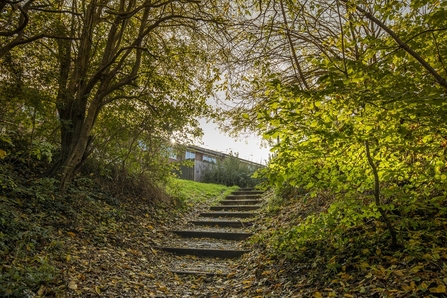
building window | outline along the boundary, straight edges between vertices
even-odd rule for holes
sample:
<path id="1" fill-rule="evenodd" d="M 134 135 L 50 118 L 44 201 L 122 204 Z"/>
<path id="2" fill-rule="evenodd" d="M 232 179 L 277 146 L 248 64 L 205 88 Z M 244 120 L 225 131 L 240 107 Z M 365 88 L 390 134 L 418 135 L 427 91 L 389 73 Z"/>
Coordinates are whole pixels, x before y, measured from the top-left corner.
<path id="1" fill-rule="evenodd" d="M 171 159 L 177 160 L 177 154 L 176 150 L 170 147 L 167 149 L 168 153 L 168 157 Z"/>
<path id="2" fill-rule="evenodd" d="M 203 157 L 203 161 L 214 163 L 216 163 L 216 158 L 204 155 Z"/>
<path id="3" fill-rule="evenodd" d="M 195 159 L 195 153 L 188 151 L 186 151 L 185 158 L 185 159 L 189 160 L 187 159 Z"/>

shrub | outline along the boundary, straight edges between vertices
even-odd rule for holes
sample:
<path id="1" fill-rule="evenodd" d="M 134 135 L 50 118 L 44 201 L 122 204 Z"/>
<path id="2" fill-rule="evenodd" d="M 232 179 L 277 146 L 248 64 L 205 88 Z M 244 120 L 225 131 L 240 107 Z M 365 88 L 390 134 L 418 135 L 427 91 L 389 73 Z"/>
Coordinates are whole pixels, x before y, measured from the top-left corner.
<path id="1" fill-rule="evenodd" d="M 240 161 L 237 156 L 230 155 L 230 156 L 222 161 L 218 161 L 215 165 L 206 169 L 203 176 L 204 182 L 222 184 L 228 186 L 251 187 L 256 185 L 260 182 L 258 180 L 252 177 L 257 168 L 253 168 L 252 166 L 245 164 Z"/>

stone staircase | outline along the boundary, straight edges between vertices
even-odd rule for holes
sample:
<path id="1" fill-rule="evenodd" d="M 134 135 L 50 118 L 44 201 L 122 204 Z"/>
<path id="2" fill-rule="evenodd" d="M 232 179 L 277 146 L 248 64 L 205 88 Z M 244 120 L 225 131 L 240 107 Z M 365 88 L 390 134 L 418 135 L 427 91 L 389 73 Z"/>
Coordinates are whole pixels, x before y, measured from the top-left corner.
<path id="1" fill-rule="evenodd" d="M 180 256 L 171 264 L 172 272 L 178 274 L 228 275 L 232 263 L 228 259 L 236 258 L 249 251 L 244 246 L 242 241 L 251 236 L 250 226 L 252 226 L 250 219 L 258 215 L 257 209 L 259 209 L 262 202 L 262 191 L 258 191 L 251 188 L 246 188 L 234 192 L 223 200 L 219 202 L 219 206 L 211 206 L 207 212 L 200 213 L 197 219 L 191 220 L 186 228 L 171 231 L 174 235 L 172 243 L 168 246 L 162 246 L 160 249 Z"/>

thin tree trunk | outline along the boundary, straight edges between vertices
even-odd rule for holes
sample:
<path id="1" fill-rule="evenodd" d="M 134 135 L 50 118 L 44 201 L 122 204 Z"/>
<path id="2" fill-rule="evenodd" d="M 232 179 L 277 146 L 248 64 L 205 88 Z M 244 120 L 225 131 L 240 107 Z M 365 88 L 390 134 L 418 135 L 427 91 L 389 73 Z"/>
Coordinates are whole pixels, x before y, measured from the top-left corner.
<path id="1" fill-rule="evenodd" d="M 380 197 L 380 183 L 378 175 L 378 172 L 370 153 L 369 145 L 368 141 L 365 141 L 365 149 L 368 161 L 369 164 L 372 170 L 374 177 L 374 192 L 375 202 L 378 209 L 382 217 L 386 224 L 391 236 L 391 247 L 393 248 L 397 248 L 398 246 L 397 238 L 396 233 L 385 211 L 381 206 Z"/>

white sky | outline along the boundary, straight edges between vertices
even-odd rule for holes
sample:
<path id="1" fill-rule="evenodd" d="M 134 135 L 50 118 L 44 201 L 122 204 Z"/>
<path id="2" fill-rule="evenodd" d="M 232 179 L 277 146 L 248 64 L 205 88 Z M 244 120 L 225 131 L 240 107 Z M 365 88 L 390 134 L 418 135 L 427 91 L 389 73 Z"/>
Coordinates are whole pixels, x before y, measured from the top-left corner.
<path id="1" fill-rule="evenodd" d="M 261 142 L 262 138 L 255 135 L 249 136 L 245 136 L 239 139 L 235 139 L 220 131 L 215 123 L 209 122 L 208 124 L 205 119 L 201 119 L 200 123 L 204 133 L 202 140 L 203 144 L 197 144 L 197 145 L 208 149 L 225 153 L 229 153 L 230 151 L 239 153 L 240 158 L 259 163 L 264 164 L 268 161 L 269 153 L 270 153 L 269 148 L 262 147 Z"/>

